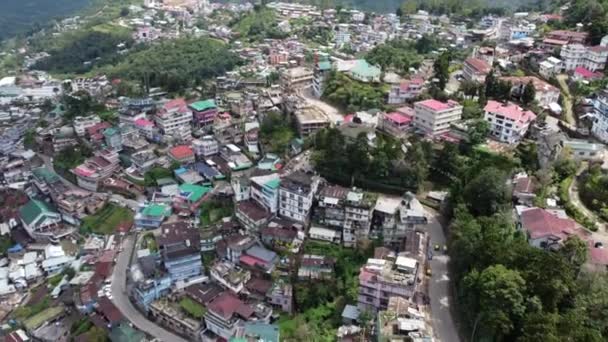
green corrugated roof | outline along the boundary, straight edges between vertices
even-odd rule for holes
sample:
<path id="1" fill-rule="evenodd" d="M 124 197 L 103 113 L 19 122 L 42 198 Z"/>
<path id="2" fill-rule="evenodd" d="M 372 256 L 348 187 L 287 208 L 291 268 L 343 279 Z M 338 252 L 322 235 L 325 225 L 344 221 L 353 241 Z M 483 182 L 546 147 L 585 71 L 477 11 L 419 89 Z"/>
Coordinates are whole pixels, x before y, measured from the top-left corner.
<path id="1" fill-rule="evenodd" d="M 351 71 L 353 73 L 359 75 L 363 77 L 379 77 L 381 73 L 381 69 L 377 67 L 369 64 L 366 60 L 362 59 L 358 60 L 355 66 Z"/>
<path id="2" fill-rule="evenodd" d="M 214 100 L 213 99 L 209 99 L 207 100 L 194 102 L 189 106 L 196 111 L 203 111 L 212 108 L 216 108 L 216 105 Z"/>
<path id="3" fill-rule="evenodd" d="M 321 61 L 323 62 L 319 62 L 318 65 L 319 69 L 324 71 L 326 70 L 330 70 L 332 67 L 331 62 L 327 61 Z"/>
<path id="4" fill-rule="evenodd" d="M 180 192 L 185 193 L 189 193 L 188 198 L 191 202 L 195 202 L 197 201 L 211 190 L 211 188 L 209 187 L 201 186 L 193 184 L 186 184 L 186 183 L 179 186 Z"/>
<path id="5" fill-rule="evenodd" d="M 274 324 L 261 323 L 257 322 L 247 322 L 244 326 L 245 336 L 257 336 L 259 340 L 266 342 L 279 342 L 279 329 L 278 325 Z"/>
<path id="6" fill-rule="evenodd" d="M 60 180 L 57 174 L 56 174 L 45 167 L 40 167 L 33 170 L 32 171 L 35 177 L 47 183 L 54 183 Z"/>
<path id="7" fill-rule="evenodd" d="M 265 183 L 265 185 L 273 189 L 275 189 L 279 187 L 280 185 L 280 179 L 277 178 L 277 179 L 270 180 L 269 182 Z"/>
<path id="8" fill-rule="evenodd" d="M 119 131 L 115 128 L 111 127 L 107 129 L 102 133 L 107 136 L 112 136 L 119 133 Z"/>
<path id="9" fill-rule="evenodd" d="M 30 200 L 28 203 L 20 208 L 19 211 L 20 216 L 27 225 L 31 225 L 39 216 L 46 213 L 51 214 L 58 214 L 50 205 L 45 202 L 38 200 Z"/>
<path id="10" fill-rule="evenodd" d="M 146 216 L 160 217 L 161 216 L 167 216 L 171 215 L 171 208 L 168 206 L 161 204 L 150 204 L 142 210 L 142 214 Z"/>
<path id="11" fill-rule="evenodd" d="M 110 336 L 110 340 L 114 342 L 139 342 L 145 340 L 145 334 L 141 332 L 136 330 L 125 323 L 118 326 L 114 326 L 111 331 Z"/>

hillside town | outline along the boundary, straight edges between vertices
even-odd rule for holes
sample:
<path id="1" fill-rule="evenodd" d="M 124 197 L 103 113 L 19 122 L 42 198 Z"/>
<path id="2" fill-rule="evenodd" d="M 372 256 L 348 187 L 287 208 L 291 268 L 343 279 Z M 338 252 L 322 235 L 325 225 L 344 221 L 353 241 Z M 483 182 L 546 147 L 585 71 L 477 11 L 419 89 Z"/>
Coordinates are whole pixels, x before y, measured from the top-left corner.
<path id="1" fill-rule="evenodd" d="M 96 16 L 77 16 L 55 21 L 8 51 L 18 57 L 19 67 L 0 71 L 0 331 L 5 341 L 265 341 L 513 341 L 532 336 L 529 315 L 552 315 L 552 329 L 561 331 L 552 341 L 601 341 L 607 337 L 604 322 L 593 324 L 581 320 L 605 320 L 606 300 L 579 310 L 576 306 L 607 284 L 585 287 L 608 270 L 608 155 L 608 84 L 605 72 L 608 59 L 608 36 L 591 35 L 583 23 L 567 25 L 568 4 L 550 11 L 492 12 L 469 19 L 420 9 L 383 13 L 282 2 L 211 3 L 205 0 L 133 0 L 114 17 L 105 17 L 105 6 Z M 89 48 L 63 41 L 86 29 L 99 36 L 109 31 L 125 33 L 103 56 L 74 61 L 43 42 L 55 38 L 63 49 Z M 571 325 L 599 330 L 568 338 L 558 327 L 571 319 Z M 167 56 L 160 65 L 145 53 L 147 47 Z"/>

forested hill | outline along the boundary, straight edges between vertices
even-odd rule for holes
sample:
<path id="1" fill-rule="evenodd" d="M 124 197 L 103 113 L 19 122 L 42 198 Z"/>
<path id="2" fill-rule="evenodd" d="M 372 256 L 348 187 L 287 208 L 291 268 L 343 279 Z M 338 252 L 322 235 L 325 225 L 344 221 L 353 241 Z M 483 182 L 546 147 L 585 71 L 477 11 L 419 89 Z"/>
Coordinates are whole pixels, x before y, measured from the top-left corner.
<path id="1" fill-rule="evenodd" d="M 0 41 L 13 36 L 16 34 L 30 32 L 39 28 L 53 19 L 68 16 L 90 4 L 94 0 L 0 0 Z"/>

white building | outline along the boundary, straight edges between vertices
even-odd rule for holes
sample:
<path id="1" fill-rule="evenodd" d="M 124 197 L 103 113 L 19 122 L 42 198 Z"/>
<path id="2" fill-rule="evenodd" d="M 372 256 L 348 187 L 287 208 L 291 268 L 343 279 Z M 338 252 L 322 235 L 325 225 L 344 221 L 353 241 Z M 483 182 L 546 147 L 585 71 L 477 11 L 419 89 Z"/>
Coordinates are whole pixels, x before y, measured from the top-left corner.
<path id="1" fill-rule="evenodd" d="M 217 140 L 211 135 L 207 135 L 199 139 L 194 139 L 192 142 L 192 146 L 194 153 L 198 156 L 206 157 L 220 153 L 219 152 L 219 144 Z"/>
<path id="2" fill-rule="evenodd" d="M 484 109 L 485 113 L 484 118 L 490 125 L 490 134 L 499 141 L 511 144 L 519 142 L 525 135 L 531 123 L 537 116 L 532 112 L 525 110 L 518 106 L 512 103 L 505 104 L 495 101 L 489 100 Z"/>
<path id="3" fill-rule="evenodd" d="M 84 136 L 87 128 L 92 127 L 101 122 L 101 119 L 96 115 L 92 115 L 94 116 L 89 116 L 85 117 L 79 116 L 75 117 L 73 121 L 73 125 L 75 133 L 79 136 Z"/>
<path id="4" fill-rule="evenodd" d="M 313 203 L 313 199 L 319 183 L 318 179 L 299 171 L 291 174 L 282 179 L 279 191 L 279 215 L 294 221 L 304 223 L 308 222 L 311 208 Z"/>
<path id="5" fill-rule="evenodd" d="M 479 83 L 484 83 L 487 75 L 491 70 L 491 66 L 484 60 L 477 58 L 469 58 L 464 61 L 463 67 L 463 76 L 465 80 L 473 81 Z"/>
<path id="6" fill-rule="evenodd" d="M 339 231 L 327 228 L 320 227 L 314 226 L 309 229 L 308 235 L 309 234 L 310 239 L 330 242 L 339 244 L 341 240 L 340 233 Z"/>
<path id="7" fill-rule="evenodd" d="M 597 46 L 587 47 L 580 44 L 568 44 L 562 48 L 560 55 L 563 61 L 564 69 L 567 71 L 572 71 L 579 67 L 582 67 L 592 72 L 604 70 L 608 56 L 608 46 Z"/>
<path id="8" fill-rule="evenodd" d="M 279 200 L 279 188 L 281 181 L 278 174 L 274 173 L 269 175 L 253 177 L 250 178 L 251 185 L 250 192 L 251 198 L 267 209 L 272 213 L 277 213 Z"/>
<path id="9" fill-rule="evenodd" d="M 437 100 L 431 99 L 429 100 L 421 101 L 414 104 L 415 113 L 414 120 L 414 126 L 426 134 L 432 136 L 440 135 L 446 132 L 450 129 L 450 125 L 460 120 L 463 107 L 456 102 L 451 100 L 447 102 L 441 102 Z"/>
<path id="10" fill-rule="evenodd" d="M 605 143 L 608 143 L 608 90 L 605 89 L 601 92 L 600 92 L 594 101 L 594 112 L 595 120 L 592 129 L 592 134 L 599 139 Z"/>
<path id="11" fill-rule="evenodd" d="M 351 36 L 349 30 L 349 26 L 346 24 L 340 24 L 339 26 L 338 24 L 338 29 L 335 34 L 335 45 L 338 49 L 339 48 L 343 47 L 345 44 L 349 44 L 351 40 Z"/>
<path id="12" fill-rule="evenodd" d="M 557 104 L 560 94 L 560 90 L 554 86 L 534 76 L 524 76 L 520 77 L 516 76 L 509 76 L 507 77 L 500 77 L 499 80 L 505 82 L 510 82 L 512 85 L 511 93 L 515 96 L 520 96 L 523 92 L 526 86 L 531 82 L 535 89 L 535 99 L 542 108 L 549 108 L 551 104 Z"/>
<path id="13" fill-rule="evenodd" d="M 186 141 L 191 139 L 191 122 L 193 117 L 193 113 L 188 107 L 186 101 L 183 99 L 175 99 L 164 104 L 155 117 L 156 124 L 163 135 L 167 135 L 179 140 Z"/>
<path id="14" fill-rule="evenodd" d="M 544 78 L 549 79 L 559 73 L 563 68 L 563 63 L 560 59 L 553 57 L 549 57 L 544 61 L 539 64 L 539 72 Z"/>

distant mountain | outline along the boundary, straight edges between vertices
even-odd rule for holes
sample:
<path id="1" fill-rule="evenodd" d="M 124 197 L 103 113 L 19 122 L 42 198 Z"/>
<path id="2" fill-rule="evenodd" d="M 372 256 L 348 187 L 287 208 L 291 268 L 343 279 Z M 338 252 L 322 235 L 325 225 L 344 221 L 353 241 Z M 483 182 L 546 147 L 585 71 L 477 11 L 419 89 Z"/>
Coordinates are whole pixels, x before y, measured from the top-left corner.
<path id="1" fill-rule="evenodd" d="M 8 38 L 20 33 L 24 33 L 40 27 L 47 23 L 53 19 L 68 16 L 90 4 L 94 0 L 0 0 L 0 40 Z"/>

